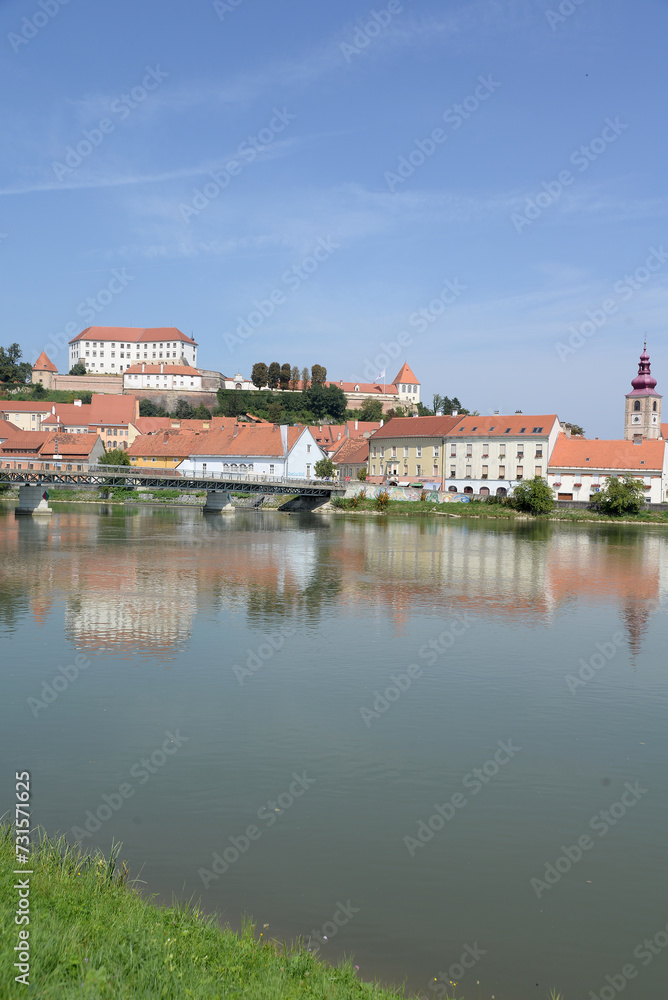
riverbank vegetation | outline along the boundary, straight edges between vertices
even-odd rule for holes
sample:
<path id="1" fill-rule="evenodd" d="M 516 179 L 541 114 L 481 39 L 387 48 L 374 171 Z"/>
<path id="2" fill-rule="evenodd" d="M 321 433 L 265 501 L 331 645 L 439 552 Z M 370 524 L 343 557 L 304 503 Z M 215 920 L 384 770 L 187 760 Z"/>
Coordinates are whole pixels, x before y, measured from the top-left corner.
<path id="1" fill-rule="evenodd" d="M 108 858 L 100 853 L 87 854 L 59 839 L 33 834 L 30 883 L 30 988 L 15 982 L 13 945 L 18 942 L 18 929 L 13 920 L 16 907 L 14 830 L 6 823 L 0 826 L 0 865 L 2 869 L 2 938 L 7 943 L 0 956 L 0 973 L 4 997 L 32 996 L 41 1000 L 208 1000 L 217 997 L 233 1000 L 392 1000 L 407 994 L 361 980 L 352 960 L 333 966 L 317 959 L 304 942 L 289 944 L 271 939 L 266 928 L 259 933 L 249 920 L 240 934 L 219 925 L 214 917 L 205 916 L 196 903 L 175 903 L 171 906 L 159 905 L 141 895 L 139 883 L 131 880 L 126 863 L 119 862 L 119 845 L 114 845 Z"/>

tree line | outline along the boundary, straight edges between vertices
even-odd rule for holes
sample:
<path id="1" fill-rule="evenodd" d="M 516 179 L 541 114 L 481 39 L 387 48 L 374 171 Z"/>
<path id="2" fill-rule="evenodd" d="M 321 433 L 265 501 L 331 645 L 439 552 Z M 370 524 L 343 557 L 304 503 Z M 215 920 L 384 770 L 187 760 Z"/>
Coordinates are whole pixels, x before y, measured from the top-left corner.
<path id="1" fill-rule="evenodd" d="M 304 390 L 317 385 L 324 386 L 327 378 L 327 369 L 317 363 L 309 370 L 306 366 L 301 370 L 296 366 L 285 363 L 281 365 L 277 362 L 273 362 L 268 365 L 263 362 L 257 362 L 252 365 L 251 382 L 259 389 L 267 388 L 271 390 L 279 389 L 283 391 L 289 390 L 294 391 Z"/>

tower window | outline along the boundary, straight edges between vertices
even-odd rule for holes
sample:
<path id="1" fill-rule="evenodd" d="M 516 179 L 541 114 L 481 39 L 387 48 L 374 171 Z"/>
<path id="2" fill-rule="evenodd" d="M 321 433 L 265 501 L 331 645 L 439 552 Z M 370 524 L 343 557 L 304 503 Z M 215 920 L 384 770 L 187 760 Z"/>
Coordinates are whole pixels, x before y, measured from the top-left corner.
<path id="1" fill-rule="evenodd" d="M 655 400 L 653 403 L 653 411 L 656 412 L 657 410 L 657 403 Z"/>
<path id="2" fill-rule="evenodd" d="M 640 411 L 641 407 L 640 401 L 636 400 L 634 403 L 634 411 Z"/>

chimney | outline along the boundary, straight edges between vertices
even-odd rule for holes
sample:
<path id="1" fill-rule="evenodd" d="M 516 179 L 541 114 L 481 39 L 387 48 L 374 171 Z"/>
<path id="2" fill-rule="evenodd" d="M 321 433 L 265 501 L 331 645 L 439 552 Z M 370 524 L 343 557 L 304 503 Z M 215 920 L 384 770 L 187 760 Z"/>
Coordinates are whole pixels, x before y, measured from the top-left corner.
<path id="1" fill-rule="evenodd" d="M 161 374 L 164 373 L 164 363 L 161 362 L 160 366 L 160 370 Z"/>
<path id="2" fill-rule="evenodd" d="M 451 416 L 457 416 L 458 414 L 458 410 L 453 408 Z"/>
<path id="3" fill-rule="evenodd" d="M 75 406 L 81 407 L 82 405 L 82 400 L 79 399 L 79 400 L 76 399 L 73 401 Z"/>
<path id="4" fill-rule="evenodd" d="M 355 422 L 355 426 L 354 424 L 355 430 L 358 430 L 358 421 L 356 418 Z"/>
<path id="5" fill-rule="evenodd" d="M 379 427 L 382 427 L 384 425 L 384 421 L 382 418 L 379 423 Z"/>
<path id="6" fill-rule="evenodd" d="M 515 412 L 515 414 L 522 414 L 522 410 L 520 409 L 516 409 Z"/>
<path id="7" fill-rule="evenodd" d="M 500 410 L 497 410 L 493 411 L 493 412 L 495 416 L 499 415 Z"/>
<path id="8" fill-rule="evenodd" d="M 144 373 L 146 368 L 146 364 L 142 362 L 142 373 Z"/>

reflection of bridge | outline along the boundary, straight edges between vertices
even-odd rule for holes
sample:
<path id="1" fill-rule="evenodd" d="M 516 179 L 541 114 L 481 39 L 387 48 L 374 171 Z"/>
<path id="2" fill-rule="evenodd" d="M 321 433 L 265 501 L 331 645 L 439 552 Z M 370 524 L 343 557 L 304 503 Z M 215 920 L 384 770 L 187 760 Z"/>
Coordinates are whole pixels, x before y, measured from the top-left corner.
<path id="1" fill-rule="evenodd" d="M 129 489 L 144 488 L 176 488 L 184 492 L 196 491 L 208 493 L 205 511 L 233 510 L 230 495 L 231 491 L 255 494 L 282 494 L 300 497 L 300 501 L 292 509 L 313 509 L 331 499 L 333 495 L 343 495 L 346 487 L 335 481 L 289 478 L 268 475 L 218 474 L 185 476 L 173 470 L 162 470 L 132 466 L 91 466 L 85 473 L 59 470 L 44 471 L 31 469 L 0 469 L 0 483 L 20 485 L 19 511 L 29 513 L 51 513 L 43 496 L 44 488 L 62 486 L 90 486 L 100 488 L 120 487 Z"/>

